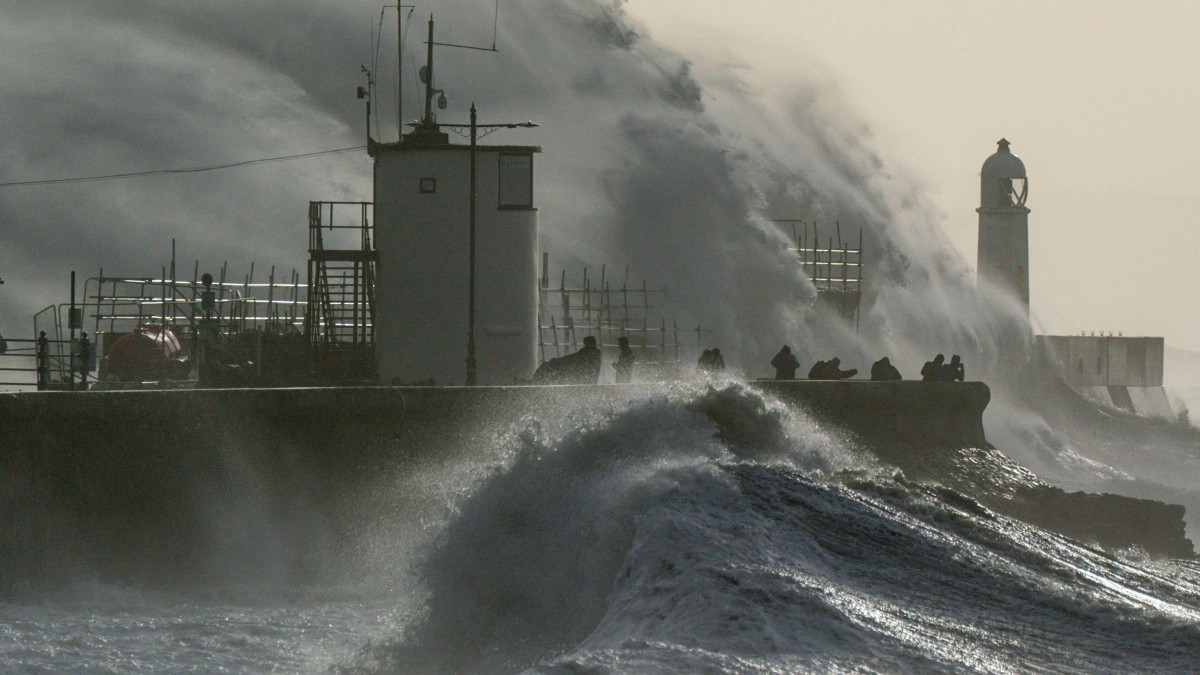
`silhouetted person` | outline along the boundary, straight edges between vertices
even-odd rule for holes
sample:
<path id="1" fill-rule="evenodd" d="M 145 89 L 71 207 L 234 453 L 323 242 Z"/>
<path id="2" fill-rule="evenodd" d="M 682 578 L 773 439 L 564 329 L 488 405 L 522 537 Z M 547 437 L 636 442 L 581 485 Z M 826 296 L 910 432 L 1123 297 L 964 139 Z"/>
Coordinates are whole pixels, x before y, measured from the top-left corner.
<path id="1" fill-rule="evenodd" d="M 630 383 L 634 367 L 635 356 L 629 345 L 629 339 L 623 336 L 618 338 L 618 344 L 619 352 L 616 362 L 612 364 L 615 371 L 615 382 L 620 383 Z"/>
<path id="2" fill-rule="evenodd" d="M 711 349 L 704 349 L 697 361 L 697 369 L 703 372 L 708 371 L 711 358 Z"/>
<path id="3" fill-rule="evenodd" d="M 825 379 L 835 380 L 848 379 L 857 374 L 857 369 L 840 370 L 840 358 L 834 356 L 826 365 Z"/>
<path id="4" fill-rule="evenodd" d="M 812 380 L 837 380 L 850 378 L 857 374 L 857 369 L 841 370 L 840 365 L 840 358 L 835 357 L 828 361 L 817 361 L 809 371 L 808 378 Z"/>
<path id="5" fill-rule="evenodd" d="M 536 384 L 561 384 L 566 383 L 595 384 L 598 380 L 601 362 L 601 353 L 596 344 L 596 338 L 588 335 L 584 340 L 584 346 L 577 352 L 545 361 L 535 372 L 531 381 Z"/>
<path id="6" fill-rule="evenodd" d="M 799 367 L 799 362 L 792 353 L 788 345 L 784 345 L 771 361 L 771 365 L 776 369 L 775 380 L 794 380 L 796 371 Z"/>
<path id="7" fill-rule="evenodd" d="M 953 355 L 950 362 L 941 367 L 940 378 L 943 381 L 964 381 L 965 377 L 965 365 L 962 363 L 959 355 Z"/>
<path id="8" fill-rule="evenodd" d="M 885 356 L 873 364 L 871 370 L 871 381 L 897 381 L 902 379 L 902 375 L 895 366 L 890 363 L 889 358 Z"/>
<path id="9" fill-rule="evenodd" d="M 945 356 L 942 354 L 937 354 L 933 360 L 925 363 L 921 370 L 922 381 L 937 381 L 941 379 L 941 372 Z"/>
<path id="10" fill-rule="evenodd" d="M 820 380 L 827 379 L 828 367 L 828 363 L 825 361 L 817 360 L 810 369 L 806 377 L 811 380 Z"/>
<path id="11" fill-rule="evenodd" d="M 578 383 L 595 384 L 599 378 L 602 356 L 594 336 L 588 336 L 584 338 L 584 345 L 576 355 L 580 357 L 578 369 Z"/>

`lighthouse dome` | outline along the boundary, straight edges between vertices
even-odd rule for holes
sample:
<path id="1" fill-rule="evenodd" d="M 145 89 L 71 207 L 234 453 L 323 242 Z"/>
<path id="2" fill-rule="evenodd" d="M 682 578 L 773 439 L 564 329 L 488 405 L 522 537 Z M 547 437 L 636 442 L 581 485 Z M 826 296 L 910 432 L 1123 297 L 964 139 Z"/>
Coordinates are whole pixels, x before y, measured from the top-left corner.
<path id="1" fill-rule="evenodd" d="M 984 161 L 981 172 L 983 177 L 992 178 L 1021 179 L 1026 178 L 1026 169 L 1021 159 L 1010 151 L 1008 141 L 1002 138 L 998 143 L 998 150 Z"/>

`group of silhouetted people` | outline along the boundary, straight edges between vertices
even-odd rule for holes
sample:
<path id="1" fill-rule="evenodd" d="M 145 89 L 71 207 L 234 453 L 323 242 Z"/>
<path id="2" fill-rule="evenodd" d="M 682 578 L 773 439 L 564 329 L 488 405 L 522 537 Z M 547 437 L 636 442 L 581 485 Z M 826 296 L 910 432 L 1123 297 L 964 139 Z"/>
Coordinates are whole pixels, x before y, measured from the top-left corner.
<path id="1" fill-rule="evenodd" d="M 827 361 L 817 361 L 809 371 L 807 377 L 811 380 L 837 380 L 850 378 L 857 374 L 857 369 L 842 370 L 840 366 L 840 358 L 834 357 Z M 771 361 L 771 366 L 775 368 L 775 380 L 794 380 L 800 364 L 788 345 L 784 345 Z"/>
<path id="2" fill-rule="evenodd" d="M 949 363 L 944 363 L 944 355 L 939 354 L 931 361 L 926 363 L 921 371 L 922 381 L 965 381 L 965 367 L 958 355 L 954 355 Z M 827 361 L 817 361 L 808 372 L 808 380 L 838 380 L 851 378 L 858 373 L 857 369 L 842 370 L 839 357 L 834 357 Z M 794 380 L 799 366 L 799 362 L 788 345 L 784 345 L 771 361 L 771 366 L 775 368 L 775 380 Z M 870 375 L 871 381 L 898 381 L 904 379 L 898 369 L 885 356 L 872 364 Z"/>
<path id="3" fill-rule="evenodd" d="M 535 371 L 532 381 L 536 384 L 595 384 L 599 380 L 602 355 L 594 336 L 586 336 L 583 341 L 583 347 L 577 352 L 546 361 Z M 965 366 L 957 353 L 947 364 L 943 354 L 938 354 L 930 361 L 925 363 L 920 372 L 922 381 L 965 381 Z M 618 342 L 618 355 L 612 366 L 615 371 L 614 380 L 618 383 L 628 383 L 632 381 L 635 363 L 635 356 L 626 337 L 619 337 Z M 806 376 L 811 380 L 840 380 L 855 377 L 857 369 L 842 370 L 839 357 L 834 357 L 826 361 L 816 361 Z M 788 345 L 784 345 L 769 363 L 775 370 L 775 380 L 795 380 L 800 364 Z M 697 363 L 697 370 L 702 373 L 714 374 L 724 371 L 726 366 L 719 348 L 711 348 L 703 351 Z M 870 376 L 871 381 L 898 381 L 904 378 L 886 355 L 871 365 Z"/>
<path id="4" fill-rule="evenodd" d="M 714 374 L 725 370 L 726 366 L 723 356 L 719 348 L 703 349 L 703 351 L 697 362 L 697 368 L 700 372 Z"/>
<path id="5" fill-rule="evenodd" d="M 965 381 L 965 366 L 957 354 L 953 355 L 949 363 L 944 363 L 945 358 L 943 354 L 937 354 L 934 359 L 924 364 L 921 371 L 922 381 Z"/>

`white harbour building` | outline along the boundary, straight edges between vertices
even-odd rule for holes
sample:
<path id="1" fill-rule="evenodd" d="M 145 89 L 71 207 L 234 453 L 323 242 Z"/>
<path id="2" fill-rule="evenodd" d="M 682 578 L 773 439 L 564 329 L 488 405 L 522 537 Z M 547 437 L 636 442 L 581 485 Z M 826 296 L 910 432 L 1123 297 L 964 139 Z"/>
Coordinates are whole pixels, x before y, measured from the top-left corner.
<path id="1" fill-rule="evenodd" d="M 537 146 L 474 146 L 450 143 L 446 134 L 434 123 L 421 125 L 396 143 L 374 145 L 374 195 L 376 248 L 379 256 L 376 289 L 376 359 L 380 383 L 507 384 L 530 376 L 537 365 L 538 213 L 533 201 L 533 161 Z M 475 368 L 475 382 L 467 373 Z"/>

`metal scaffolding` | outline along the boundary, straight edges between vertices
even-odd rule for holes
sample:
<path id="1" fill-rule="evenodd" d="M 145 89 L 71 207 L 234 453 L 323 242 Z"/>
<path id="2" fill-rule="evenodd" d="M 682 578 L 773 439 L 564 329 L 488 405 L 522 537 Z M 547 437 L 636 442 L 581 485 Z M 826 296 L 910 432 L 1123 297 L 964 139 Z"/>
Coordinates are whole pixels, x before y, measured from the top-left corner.
<path id="1" fill-rule="evenodd" d="M 643 375 L 657 372 L 665 378 L 675 374 L 684 363 L 692 360 L 709 331 L 699 326 L 692 328 L 680 327 L 677 321 L 653 315 L 655 298 L 661 298 L 664 290 L 648 288 L 644 279 L 636 287 L 628 283 L 628 268 L 618 288 L 608 279 L 607 266 L 601 266 L 599 281 L 590 277 L 588 269 L 584 267 L 579 285 L 569 285 L 565 270 L 560 272 L 557 288 L 551 285 L 549 274 L 549 253 L 543 253 L 543 271 L 539 286 L 538 322 L 539 326 L 539 360 L 543 362 L 580 350 L 584 336 L 596 336 L 600 348 L 616 349 L 618 337 L 627 337 L 638 359 L 639 370 Z"/>
<path id="2" fill-rule="evenodd" d="M 307 296 L 309 300 L 304 321 L 304 329 L 312 355 L 312 368 L 322 379 L 345 383 L 373 381 L 375 377 L 375 281 L 378 252 L 374 247 L 373 210 L 370 202 L 309 202 L 309 252 Z"/>
<path id="3" fill-rule="evenodd" d="M 863 253 L 863 231 L 859 229 L 857 247 L 851 247 L 850 243 L 843 240 L 839 221 L 835 221 L 834 228 L 835 235 L 827 237 L 823 246 L 818 223 L 797 219 L 774 220 L 780 224 L 790 225 L 795 247 L 790 249 L 798 254 L 803 272 L 816 289 L 819 301 L 835 311 L 848 322 L 853 322 L 857 330 L 864 276 Z"/>

